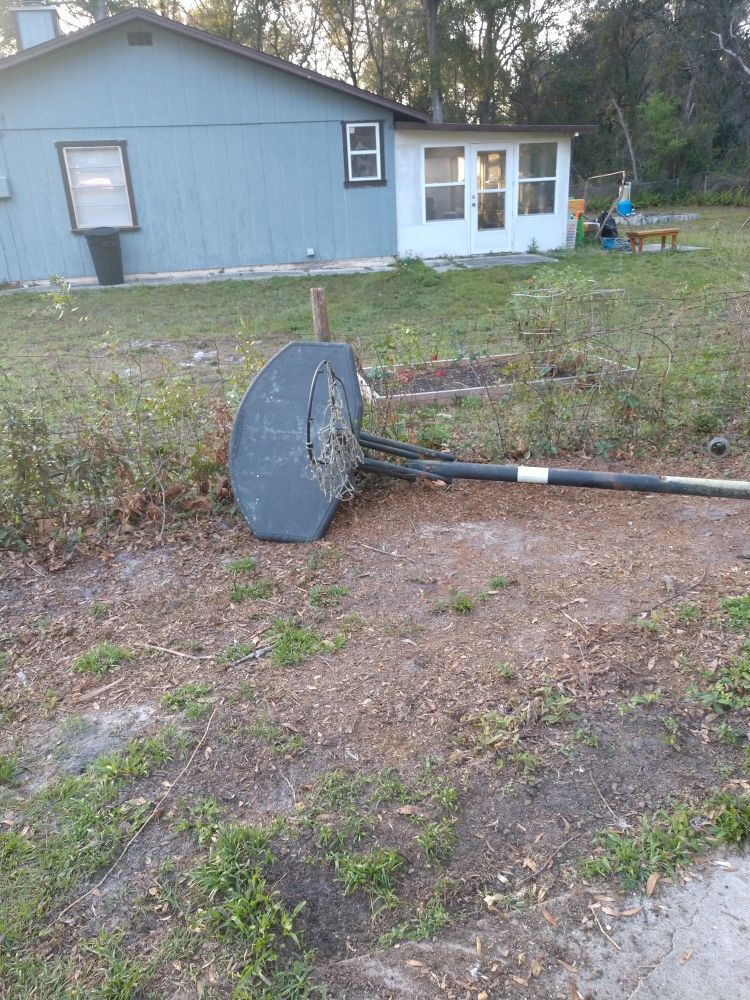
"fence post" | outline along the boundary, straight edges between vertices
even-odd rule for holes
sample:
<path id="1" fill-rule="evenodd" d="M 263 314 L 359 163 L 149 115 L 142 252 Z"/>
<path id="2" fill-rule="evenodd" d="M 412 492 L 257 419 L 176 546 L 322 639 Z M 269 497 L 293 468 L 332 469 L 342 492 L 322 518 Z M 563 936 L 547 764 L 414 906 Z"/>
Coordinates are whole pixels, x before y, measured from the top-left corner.
<path id="1" fill-rule="evenodd" d="M 311 288 L 310 293 L 314 332 L 316 341 L 321 342 L 330 342 L 330 332 L 325 291 L 323 287 L 316 288 Z"/>

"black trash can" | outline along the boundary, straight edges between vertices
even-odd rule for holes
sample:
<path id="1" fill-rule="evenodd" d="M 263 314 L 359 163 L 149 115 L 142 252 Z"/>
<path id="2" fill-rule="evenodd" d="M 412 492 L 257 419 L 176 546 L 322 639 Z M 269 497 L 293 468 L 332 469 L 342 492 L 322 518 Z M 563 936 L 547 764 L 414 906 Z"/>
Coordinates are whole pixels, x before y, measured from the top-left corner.
<path id="1" fill-rule="evenodd" d="M 108 227 L 97 227 L 84 231 L 94 265 L 99 285 L 111 285 L 122 284 L 124 280 L 119 229 Z"/>

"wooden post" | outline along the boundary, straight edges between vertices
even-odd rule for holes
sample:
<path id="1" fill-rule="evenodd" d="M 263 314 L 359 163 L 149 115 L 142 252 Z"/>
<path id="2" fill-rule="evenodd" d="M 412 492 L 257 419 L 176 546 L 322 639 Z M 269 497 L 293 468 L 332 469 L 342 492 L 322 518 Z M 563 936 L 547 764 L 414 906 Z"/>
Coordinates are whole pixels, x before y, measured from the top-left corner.
<path id="1" fill-rule="evenodd" d="M 311 288 L 310 293 L 314 332 L 316 341 L 321 342 L 330 342 L 330 332 L 325 291 L 323 287 L 316 288 Z"/>

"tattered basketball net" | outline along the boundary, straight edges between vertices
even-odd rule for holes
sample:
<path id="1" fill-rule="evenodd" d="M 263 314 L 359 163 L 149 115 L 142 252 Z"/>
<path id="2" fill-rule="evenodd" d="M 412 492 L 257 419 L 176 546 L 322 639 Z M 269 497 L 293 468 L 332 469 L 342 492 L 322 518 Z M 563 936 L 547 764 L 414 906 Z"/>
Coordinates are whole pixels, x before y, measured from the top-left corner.
<path id="1" fill-rule="evenodd" d="M 327 500 L 351 498 L 354 494 L 353 474 L 364 459 L 364 454 L 352 424 L 351 412 L 344 385 L 335 373 L 329 361 L 323 361 L 317 368 L 311 384 L 307 415 L 306 444 L 312 475 L 316 480 Z M 325 370 L 327 381 L 327 398 L 318 418 L 314 420 L 312 411 L 317 380 Z M 313 422 L 317 426 L 313 441 Z"/>

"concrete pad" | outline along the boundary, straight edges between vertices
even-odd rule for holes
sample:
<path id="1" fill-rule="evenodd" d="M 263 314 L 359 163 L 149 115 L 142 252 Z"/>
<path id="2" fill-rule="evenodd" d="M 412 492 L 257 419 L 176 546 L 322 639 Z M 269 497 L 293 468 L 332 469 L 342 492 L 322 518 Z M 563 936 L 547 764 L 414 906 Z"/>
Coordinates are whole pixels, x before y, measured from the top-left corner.
<path id="1" fill-rule="evenodd" d="M 679 1000 L 750 1000 L 750 854 L 709 856 L 688 872 L 685 885 L 673 886 L 662 881 L 651 899 L 636 893 L 622 898 L 609 886 L 600 887 L 620 916 L 610 916 L 598 905 L 599 926 L 594 922 L 589 904 L 598 897 L 590 887 L 584 894 L 574 891 L 547 900 L 548 908 L 557 915 L 552 927 L 536 908 L 478 918 L 438 935 L 436 939 L 358 955 L 336 964 L 344 975 L 349 1000 L 436 1000 L 435 983 L 470 983 L 491 1000 L 525 996 L 532 1000 Z M 512 977 L 519 973 L 527 977 L 527 987 L 518 992 Z M 539 960 L 539 978 L 527 974 L 532 958 Z M 475 995 L 453 991 L 451 997 Z"/>
<path id="2" fill-rule="evenodd" d="M 750 998 L 750 855 L 744 854 L 706 861 L 704 868 L 694 871 L 695 878 L 683 888 L 662 889 L 652 899 L 643 901 L 643 912 L 634 920 L 617 922 L 611 933 L 621 950 L 617 950 L 604 939 L 590 941 L 580 958 L 578 988 L 583 995 L 589 994 L 596 1000 L 724 1000 Z"/>
<path id="3" fill-rule="evenodd" d="M 387 256 L 329 261 L 311 260 L 292 264 L 256 265 L 241 267 L 190 270 L 184 271 L 125 274 L 125 284 L 112 287 L 154 286 L 180 284 L 198 284 L 231 280 L 264 280 L 281 277 L 311 277 L 376 273 L 391 271 L 395 269 L 395 258 Z M 1 294 L 11 294 L 27 290 L 46 291 L 53 286 L 49 280 L 23 282 L 19 287 L 4 290 Z M 101 289 L 95 276 L 66 279 L 74 289 Z"/>
<path id="4" fill-rule="evenodd" d="M 482 255 L 462 257 L 425 258 L 424 263 L 439 273 L 463 269 L 479 269 L 503 266 L 525 266 L 543 263 L 558 263 L 557 259 L 546 255 L 525 253 L 512 254 L 504 254 Z"/>
<path id="5" fill-rule="evenodd" d="M 651 253 L 659 253 L 663 252 L 659 243 L 645 243 L 642 252 Z M 709 248 L 689 245 L 678 245 L 675 252 L 689 252 L 706 250 Z M 664 252 L 673 252 L 671 246 L 667 246 Z"/>

